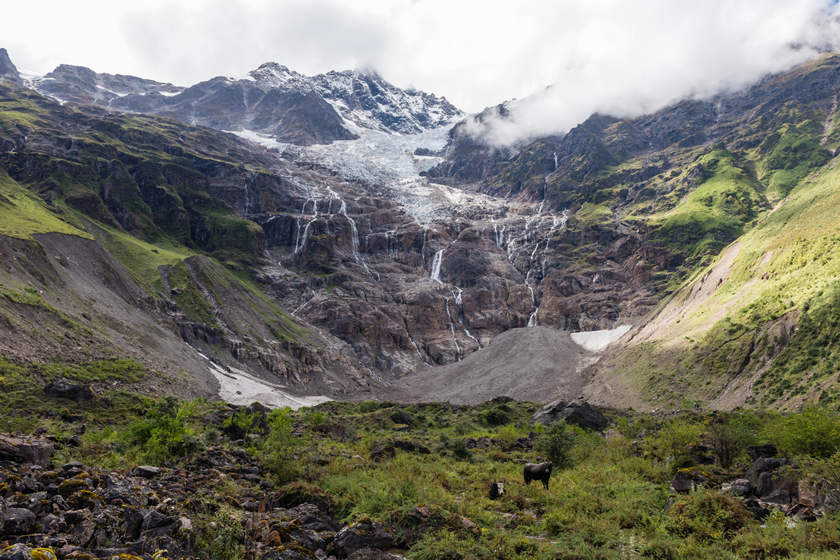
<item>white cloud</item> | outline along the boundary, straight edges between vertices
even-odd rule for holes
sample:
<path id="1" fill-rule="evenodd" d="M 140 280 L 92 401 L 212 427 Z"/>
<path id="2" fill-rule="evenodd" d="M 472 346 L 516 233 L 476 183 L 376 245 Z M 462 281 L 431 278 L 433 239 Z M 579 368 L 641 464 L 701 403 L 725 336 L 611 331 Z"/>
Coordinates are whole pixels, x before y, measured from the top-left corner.
<path id="1" fill-rule="evenodd" d="M 682 0 L 517 0 L 147 0 L 140 4 L 110 0 L 32 1 L 6 5 L 0 25 L 0 39 L 18 65 L 44 74 L 61 62 L 90 66 L 98 71 L 128 73 L 185 85 L 217 75 L 241 75 L 265 61 L 274 60 L 306 74 L 356 67 L 373 67 L 396 85 L 415 87 L 444 95 L 463 109 L 475 111 L 509 98 L 528 98 L 516 105 L 514 122 L 495 121 L 490 131 L 495 142 L 509 142 L 529 135 L 566 131 L 595 111 L 630 114 L 651 110 L 680 97 L 739 87 L 769 72 L 781 70 L 814 54 L 812 47 L 793 49 L 791 45 L 832 44 L 839 35 L 837 24 L 825 12 L 836 3 L 829 0 Z"/>

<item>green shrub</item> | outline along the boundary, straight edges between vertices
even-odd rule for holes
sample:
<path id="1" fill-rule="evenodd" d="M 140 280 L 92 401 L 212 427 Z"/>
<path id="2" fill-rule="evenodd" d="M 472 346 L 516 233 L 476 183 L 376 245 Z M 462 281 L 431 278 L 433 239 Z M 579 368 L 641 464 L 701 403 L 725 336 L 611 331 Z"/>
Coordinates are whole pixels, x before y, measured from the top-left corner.
<path id="1" fill-rule="evenodd" d="M 225 419 L 222 426 L 224 432 L 234 439 L 243 439 L 250 433 L 255 425 L 256 414 L 249 412 L 248 409 L 242 408 L 237 410 L 229 417 Z"/>
<path id="2" fill-rule="evenodd" d="M 243 544 L 245 535 L 241 521 L 229 507 L 225 507 L 216 512 L 211 518 L 199 522 L 197 528 L 196 548 L 201 557 L 217 560 L 238 560 L 244 557 L 245 550 Z"/>
<path id="3" fill-rule="evenodd" d="M 197 451 L 200 447 L 200 443 L 193 429 L 188 423 L 194 414 L 196 406 L 195 402 L 181 403 L 174 397 L 169 397 L 154 404 L 147 412 L 145 416 L 131 425 L 128 433 L 129 441 L 133 444 L 139 446 L 146 459 L 152 462 L 163 462 L 176 457 L 182 457 Z"/>
<path id="4" fill-rule="evenodd" d="M 329 418 L 324 412 L 313 410 L 308 412 L 304 418 L 305 422 L 314 429 L 319 430 L 323 429 L 327 425 Z"/>
<path id="5" fill-rule="evenodd" d="M 704 429 L 702 425 L 697 423 L 693 423 L 683 419 L 677 419 L 670 422 L 661 429 L 653 441 L 653 445 L 656 453 L 663 459 L 670 458 L 675 469 L 684 466 L 685 458 L 684 456 L 690 444 L 697 442 L 702 434 Z"/>
<path id="6" fill-rule="evenodd" d="M 274 477 L 276 482 L 281 484 L 295 480 L 299 475 L 299 469 L 295 460 L 295 450 L 297 446 L 292 432 L 293 428 L 293 423 L 289 408 L 274 409 L 268 417 L 269 432 L 264 441 L 261 452 L 261 461 L 263 465 Z"/>
<path id="7" fill-rule="evenodd" d="M 482 421 L 489 426 L 498 426 L 508 424 L 511 420 L 508 407 L 496 406 L 484 412 L 482 416 Z"/>
<path id="8" fill-rule="evenodd" d="M 693 493 L 678 499 L 669 510 L 665 526 L 669 533 L 683 538 L 692 537 L 702 542 L 718 542 L 722 539 L 730 539 L 753 518 L 741 501 L 718 492 L 702 490 Z"/>
<path id="9" fill-rule="evenodd" d="M 468 460 L 472 458 L 472 454 L 466 445 L 465 441 L 461 439 L 457 439 L 452 443 L 451 448 L 454 457 L 460 460 Z"/>
<path id="10" fill-rule="evenodd" d="M 808 405 L 800 412 L 781 417 L 766 427 L 765 436 L 786 454 L 824 458 L 829 457 L 840 450 L 840 416 L 824 407 L 816 405 Z"/>
<path id="11" fill-rule="evenodd" d="M 747 446 L 758 442 L 758 418 L 753 414 L 736 414 L 726 417 L 713 419 L 709 426 L 709 432 L 711 443 L 720 464 L 724 468 L 730 467 L 736 458 L 742 454 Z"/>
<path id="12" fill-rule="evenodd" d="M 552 462 L 554 467 L 558 469 L 571 466 L 571 450 L 575 442 L 575 432 L 562 420 L 552 424 L 541 434 L 537 438 L 535 445 L 535 450 L 544 455 Z"/>

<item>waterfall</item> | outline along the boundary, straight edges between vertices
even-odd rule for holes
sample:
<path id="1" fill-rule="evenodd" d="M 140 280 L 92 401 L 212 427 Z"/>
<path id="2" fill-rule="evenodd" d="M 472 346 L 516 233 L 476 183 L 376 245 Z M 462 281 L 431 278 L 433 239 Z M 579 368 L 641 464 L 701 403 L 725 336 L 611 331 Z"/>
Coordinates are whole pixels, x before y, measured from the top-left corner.
<path id="1" fill-rule="evenodd" d="M 404 319 L 404 328 L 407 335 L 416 352 L 420 358 L 425 364 L 430 365 L 428 361 L 421 351 L 416 341 L 408 329 L 407 324 Z"/>
<path id="2" fill-rule="evenodd" d="M 442 284 L 440 277 L 442 263 L 442 259 L 444 250 L 440 249 L 434 255 L 430 278 L 439 284 Z"/>
<path id="3" fill-rule="evenodd" d="M 530 316 L 528 322 L 527 327 L 531 328 L 534 327 L 538 326 L 538 322 L 537 315 L 539 311 L 539 306 L 537 306 Z"/>
<path id="4" fill-rule="evenodd" d="M 461 349 L 456 337 L 456 334 L 454 324 L 449 307 L 449 298 L 444 298 L 446 313 L 447 313 L 450 329 L 456 351 L 456 361 L 461 361 L 462 357 L 461 353 Z"/>
<path id="5" fill-rule="evenodd" d="M 471 334 L 466 325 L 463 309 L 462 296 L 463 290 L 456 286 L 456 290 L 452 292 L 457 312 L 458 321 L 467 337 L 474 341 L 478 346 L 480 348 L 484 348 L 477 338 Z"/>
<path id="6" fill-rule="evenodd" d="M 358 229 L 355 220 L 348 215 L 346 201 L 337 194 L 331 187 L 327 187 L 328 192 L 330 193 L 331 197 L 339 201 L 340 205 L 339 212 L 348 222 L 351 228 L 351 243 L 352 253 L 355 261 L 363 266 L 367 273 L 373 276 L 374 272 L 371 271 L 366 262 L 361 256 L 359 252 L 359 240 Z M 379 274 L 377 273 L 375 275 L 379 280 Z"/>
<path id="7" fill-rule="evenodd" d="M 558 168 L 558 159 L 557 152 L 553 152 L 554 164 L 554 170 L 556 171 Z"/>
<path id="8" fill-rule="evenodd" d="M 303 202 L 300 213 L 297 218 L 297 228 L 294 254 L 299 253 L 304 247 L 308 238 L 310 226 L 318 218 L 317 199 L 309 198 Z M 310 200 L 313 205 L 313 212 L 312 217 L 303 228 L 301 227 L 303 217 L 305 216 L 306 208 Z"/>
<path id="9" fill-rule="evenodd" d="M 250 193 L 247 179 L 243 182 L 244 186 L 244 197 L 243 206 L 244 204 L 243 215 L 246 216 L 251 213 L 251 206 Z"/>
<path id="10" fill-rule="evenodd" d="M 547 236 L 543 252 L 543 258 L 541 266 L 542 278 L 544 279 L 546 274 L 548 250 L 554 231 L 559 227 L 561 232 L 565 229 L 568 218 L 568 209 L 564 209 L 559 218 L 556 216 L 552 216 L 552 225 Z"/>
<path id="11" fill-rule="evenodd" d="M 427 239 L 428 229 L 425 225 L 423 231 L 422 243 L 421 248 L 421 252 L 420 250 L 422 260 L 423 268 L 426 269 L 426 259 L 425 252 Z"/>

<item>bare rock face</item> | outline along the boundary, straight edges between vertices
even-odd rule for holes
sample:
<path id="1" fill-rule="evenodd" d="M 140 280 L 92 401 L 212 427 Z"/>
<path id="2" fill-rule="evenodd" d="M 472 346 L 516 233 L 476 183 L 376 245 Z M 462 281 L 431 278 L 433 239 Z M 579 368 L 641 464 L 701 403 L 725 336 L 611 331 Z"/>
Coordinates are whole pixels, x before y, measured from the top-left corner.
<path id="1" fill-rule="evenodd" d="M 49 383 L 44 386 L 44 393 L 48 396 L 67 399 L 76 402 L 89 401 L 94 398 L 93 392 L 89 386 L 80 384 L 74 384 L 65 379 L 61 378 Z"/>
<path id="2" fill-rule="evenodd" d="M 12 83 L 16 85 L 22 85 L 22 81 L 16 67 L 12 62 L 5 48 L 0 48 L 0 80 L 4 80 Z"/>
<path id="3" fill-rule="evenodd" d="M 547 405 L 534 414 L 531 419 L 532 423 L 539 422 L 546 426 L 560 420 L 563 420 L 570 424 L 574 424 L 582 428 L 599 431 L 603 431 L 609 424 L 609 419 L 595 407 L 585 402 L 574 402 L 570 403 L 560 400 Z"/>
<path id="4" fill-rule="evenodd" d="M 41 439 L 21 436 L 17 437 L 8 435 L 0 434 L 0 460 L 21 463 L 31 463 L 41 465 L 46 465 L 53 451 L 53 445 L 47 441 Z"/>

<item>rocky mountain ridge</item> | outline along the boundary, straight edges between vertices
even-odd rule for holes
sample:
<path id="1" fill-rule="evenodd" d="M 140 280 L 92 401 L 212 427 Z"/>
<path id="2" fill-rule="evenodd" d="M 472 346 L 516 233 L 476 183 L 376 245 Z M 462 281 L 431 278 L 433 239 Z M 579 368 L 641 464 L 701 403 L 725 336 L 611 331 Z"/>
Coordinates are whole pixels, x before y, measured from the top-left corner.
<path id="1" fill-rule="evenodd" d="M 305 145 L 357 138 L 355 130 L 359 128 L 411 134 L 442 126 L 461 116 L 461 112 L 444 98 L 411 89 L 403 90 L 389 83 L 374 72 L 345 71 L 307 76 L 270 61 L 242 77 L 216 77 L 189 87 L 181 87 L 130 76 L 102 74 L 80 66 L 62 65 L 44 76 L 30 81 L 33 88 L 60 101 L 99 105 L 112 110 L 168 116 L 192 125 L 201 125 L 224 130 L 245 131 L 262 134 L 278 141 Z"/>

